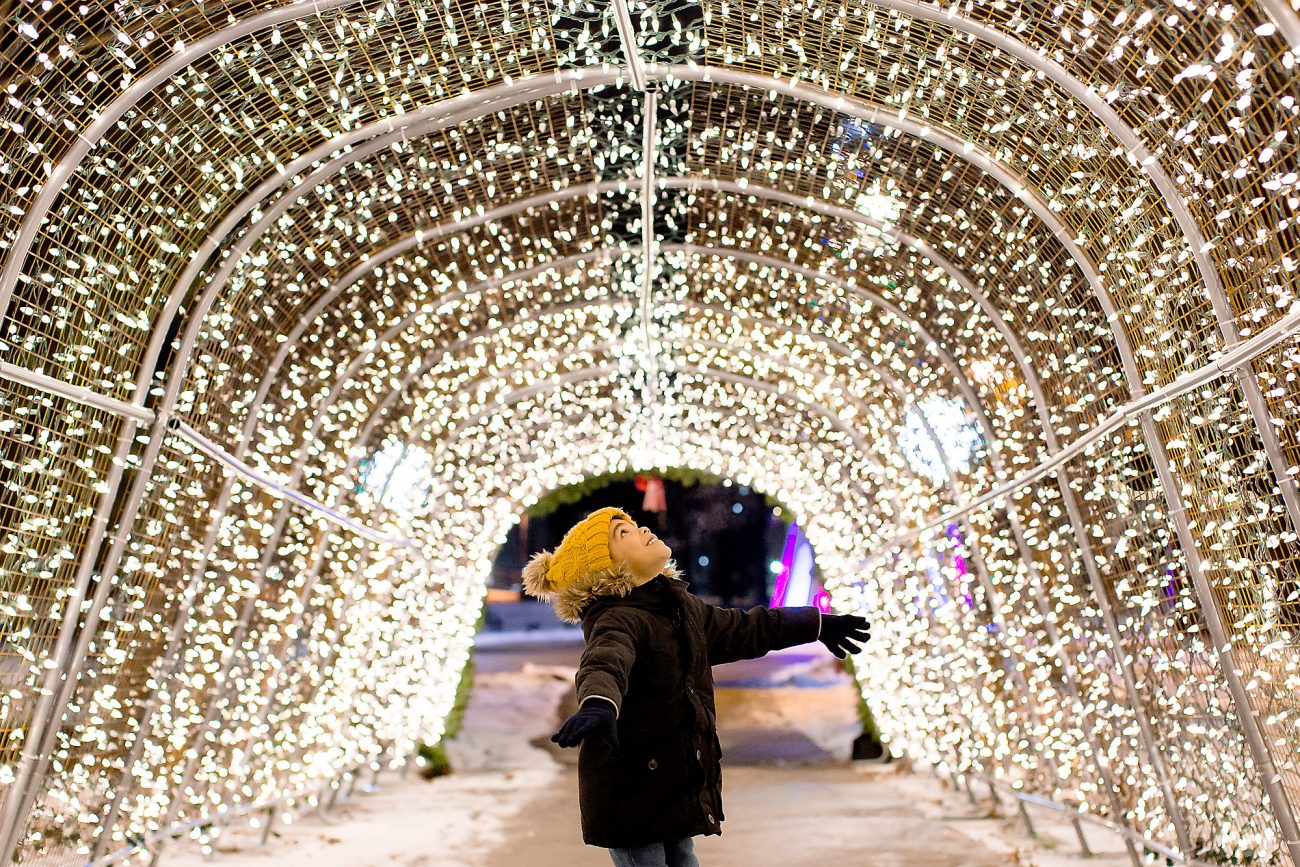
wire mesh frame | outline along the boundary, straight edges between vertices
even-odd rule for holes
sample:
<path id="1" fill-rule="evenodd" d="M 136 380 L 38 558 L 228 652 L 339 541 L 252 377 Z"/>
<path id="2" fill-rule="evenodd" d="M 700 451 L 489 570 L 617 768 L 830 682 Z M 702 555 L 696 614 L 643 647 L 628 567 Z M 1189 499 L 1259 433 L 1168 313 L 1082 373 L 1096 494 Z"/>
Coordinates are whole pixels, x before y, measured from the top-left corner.
<path id="1" fill-rule="evenodd" d="M 1223 676 L 1232 695 L 1234 705 L 1253 758 L 1260 774 L 1262 784 L 1269 797 L 1271 809 L 1278 818 L 1283 834 L 1282 845 L 1293 864 L 1300 864 L 1300 835 L 1295 834 L 1295 822 L 1280 784 L 1280 775 L 1274 765 L 1269 749 L 1263 740 L 1253 706 L 1231 656 L 1231 645 L 1215 595 L 1206 578 L 1195 542 L 1188 525 L 1185 507 L 1151 412 L 1141 413 L 1140 419 L 1145 440 L 1153 452 L 1154 464 L 1160 477 L 1162 490 L 1187 561 L 1200 606 L 1215 645 Z"/>
<path id="2" fill-rule="evenodd" d="M 211 723 L 234 696 L 230 691 L 235 680 L 230 674 L 243 641 L 242 634 L 249 634 L 257 617 L 255 608 L 260 596 L 260 590 L 249 595 L 239 610 L 238 633 L 226 644 L 227 653 L 216 678 L 217 690 L 208 696 L 203 717 L 204 723 L 191 725 L 188 740 L 193 747 L 196 741 L 212 736 Z M 153 835 L 156 845 L 151 857 L 156 860 L 170 835 L 197 825 L 213 824 L 211 816 L 204 815 L 178 823 L 173 819 L 183 800 L 188 786 L 195 785 L 197 751 L 191 749 L 184 752 L 191 758 L 183 759 L 180 768 L 182 779 L 170 795 L 165 814 L 173 818 L 161 823 L 161 829 Z M 103 822 L 100 835 L 95 843 L 96 858 L 113 858 L 113 854 L 105 855 L 119 811 L 113 814 L 114 823 Z M 178 611 L 173 626 L 174 632 L 182 632 L 191 611 Z M 136 744 L 143 745 L 148 736 L 148 719 L 141 719 L 139 727 L 140 733 Z M 355 540 L 363 551 L 374 545 L 362 536 Z M 303 582 L 311 580 L 311 572 L 303 574 Z M 365 562 L 365 556 L 359 556 L 359 569 Z M 265 581 L 265 571 L 260 571 L 261 578 Z M 303 598 L 301 593 L 296 593 L 294 598 Z M 122 801 L 121 797 L 117 799 L 118 806 Z M 137 750 L 134 757 L 140 758 Z M 127 776 L 121 781 L 125 785 Z"/>
<path id="3" fill-rule="evenodd" d="M 232 256 L 228 262 L 232 263 L 239 258 L 238 257 Z M 205 305 L 200 302 L 199 308 L 200 306 L 200 314 L 204 308 L 205 310 Z M 314 179 L 316 179 L 320 173 L 318 173 L 311 176 Z M 222 281 L 218 280 L 213 283 L 219 283 Z M 174 293 L 172 297 L 177 297 Z M 196 261 L 200 261 L 197 258 Z M 270 223 L 269 219 L 267 222 Z"/>
<path id="4" fill-rule="evenodd" d="M 202 722 L 194 727 L 187 759 L 182 770 L 181 777 L 161 824 L 165 829 L 174 826 L 187 788 L 194 784 L 198 766 L 198 744 L 211 734 L 211 728 L 228 697 L 235 680 L 229 676 L 237 663 L 237 652 L 257 612 L 257 604 L 267 580 L 270 561 L 278 555 L 280 538 L 291 512 L 289 504 L 284 502 L 275 511 L 272 525 L 275 544 L 266 544 L 251 576 L 255 591 L 248 595 L 239 611 L 239 617 L 229 641 L 229 649 L 214 680 L 219 686 L 217 693 L 209 698 Z M 162 837 L 153 851 L 151 863 L 158 863 L 168 838 Z M 178 619 L 188 618 L 191 612 L 178 612 Z M 309 571 L 306 578 L 311 585 L 315 583 Z M 299 596 L 304 598 L 300 588 Z"/>
<path id="5" fill-rule="evenodd" d="M 80 638 L 74 646 L 73 637 L 79 627 L 82 603 L 89 588 L 94 560 L 87 552 L 98 547 L 107 532 L 117 487 L 123 475 L 137 423 L 134 419 L 125 419 L 106 481 L 107 487 L 99 496 L 71 591 L 64 603 L 64 616 L 40 692 L 40 698 L 27 722 L 22 751 L 19 757 L 19 770 L 0 809 L 0 855 L 8 859 L 10 845 L 16 845 L 16 838 L 25 823 L 23 817 L 40 784 L 41 770 L 49 759 L 48 745 L 57 726 L 51 723 L 54 713 L 61 715 L 67 697 L 74 686 L 109 588 L 109 581 L 100 578 Z"/>
<path id="6" fill-rule="evenodd" d="M 1057 632 L 1050 612 L 1045 604 L 1044 582 L 1029 551 L 1013 499 L 1008 498 L 1006 512 L 1018 552 L 1027 569 L 1032 585 L 1029 590 L 1043 622 L 1049 645 L 1053 650 L 1065 676 L 1068 693 L 1080 708 L 1084 707 L 1073 665 Z M 1124 824 L 1125 812 L 1118 798 L 1118 792 L 1105 751 L 1096 736 L 1086 711 L 1075 723 L 1080 726 L 1106 790 L 1108 799 L 1116 821 Z M 976 573 L 992 605 L 1003 635 L 1011 635 L 1002 616 L 1008 605 L 990 579 L 982 551 L 976 563 Z M 922 423 L 938 454 L 955 504 L 965 506 L 964 497 L 954 483 L 955 475 L 946 449 L 924 413 L 920 413 Z M 1180 815 L 1171 803 L 1171 817 L 1179 831 L 1180 844 L 1185 852 L 1190 850 Z M 1125 846 L 1133 863 L 1140 866 L 1141 860 L 1132 840 L 1125 836 Z M 968 540 L 979 540 L 982 536 L 971 526 L 968 515 L 962 517 Z M 1022 687 L 1029 701 L 1033 702 L 1033 694 L 1026 681 Z M 1066 779 L 1054 762 L 1049 758 L 1057 778 Z M 1000 478 L 1006 474 L 997 462 L 995 454 L 995 471 Z M 950 590 L 948 595 L 952 599 L 959 598 L 958 594 Z M 1023 674 L 1017 666 L 1016 671 L 1024 681 Z"/>

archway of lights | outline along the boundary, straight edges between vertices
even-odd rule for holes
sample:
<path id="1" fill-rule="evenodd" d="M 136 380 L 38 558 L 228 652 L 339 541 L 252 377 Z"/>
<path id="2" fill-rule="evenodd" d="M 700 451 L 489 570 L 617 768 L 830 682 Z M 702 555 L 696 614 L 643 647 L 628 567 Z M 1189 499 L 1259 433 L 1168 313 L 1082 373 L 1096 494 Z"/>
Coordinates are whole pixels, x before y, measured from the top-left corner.
<path id="1" fill-rule="evenodd" d="M 1297 76 L 1300 18 L 1287 2 L 861 2 L 461 0 L 67 4 L 9 3 L 1 26 L 0 245 L 0 859 L 47 865 L 156 862 L 173 834 L 313 802 L 348 772 L 402 763 L 416 740 L 438 739 L 470 646 L 491 557 L 520 509 L 558 486 L 623 467 L 699 466 L 782 497 L 813 539 L 838 609 L 867 611 L 877 629 L 855 668 L 892 749 L 1018 796 L 1044 798 L 1123 833 L 1135 862 L 1299 864 L 1300 572 Z"/>

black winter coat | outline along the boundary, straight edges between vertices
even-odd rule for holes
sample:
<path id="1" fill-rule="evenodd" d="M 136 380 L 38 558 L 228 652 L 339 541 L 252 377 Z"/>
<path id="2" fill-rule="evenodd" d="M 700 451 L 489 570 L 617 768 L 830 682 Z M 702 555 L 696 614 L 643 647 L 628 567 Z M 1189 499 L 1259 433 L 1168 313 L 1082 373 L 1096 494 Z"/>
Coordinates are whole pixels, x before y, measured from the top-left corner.
<path id="1" fill-rule="evenodd" d="M 600 735 L 584 739 L 579 752 L 579 794 L 583 839 L 588 844 L 607 848 L 641 846 L 676 838 L 720 833 L 722 820 L 720 746 L 717 735 L 711 665 L 764 656 L 768 651 L 814 641 L 820 633 L 820 613 L 814 607 L 737 610 L 710 606 L 688 591 L 685 580 L 661 575 L 623 595 L 598 595 L 583 608 L 581 621 L 586 643 L 576 678 L 578 702 L 608 700 L 616 704 L 619 746 L 616 750 Z"/>

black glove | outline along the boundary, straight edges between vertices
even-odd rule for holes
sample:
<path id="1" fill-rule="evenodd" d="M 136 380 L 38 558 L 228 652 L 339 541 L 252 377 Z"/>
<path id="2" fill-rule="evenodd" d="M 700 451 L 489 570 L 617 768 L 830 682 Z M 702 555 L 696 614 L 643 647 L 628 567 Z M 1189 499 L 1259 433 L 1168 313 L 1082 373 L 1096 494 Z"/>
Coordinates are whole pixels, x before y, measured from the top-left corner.
<path id="1" fill-rule="evenodd" d="M 613 704 L 602 699 L 587 700 L 576 712 L 565 721 L 550 739 L 562 747 L 577 746 L 582 740 L 596 733 L 602 733 L 614 748 L 618 746 L 616 719 L 616 710 Z"/>
<path id="2" fill-rule="evenodd" d="M 850 640 L 864 642 L 870 638 L 869 623 L 864 617 L 853 614 L 839 615 L 823 613 L 820 634 L 818 640 L 827 646 L 837 658 L 844 659 L 848 653 L 857 653 L 862 649 Z"/>

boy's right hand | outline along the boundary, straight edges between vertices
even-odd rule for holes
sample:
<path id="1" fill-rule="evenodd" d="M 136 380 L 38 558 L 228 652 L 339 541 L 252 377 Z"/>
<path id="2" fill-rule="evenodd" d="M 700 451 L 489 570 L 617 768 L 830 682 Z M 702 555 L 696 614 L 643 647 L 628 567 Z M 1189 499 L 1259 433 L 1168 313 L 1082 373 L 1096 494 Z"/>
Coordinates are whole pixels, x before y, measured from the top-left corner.
<path id="1" fill-rule="evenodd" d="M 618 744 L 615 707 L 608 701 L 598 699 L 587 701 L 561 725 L 560 729 L 551 737 L 552 741 L 563 747 L 577 746 L 582 740 L 596 733 L 603 733 L 612 746 L 617 748 Z"/>

